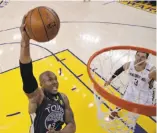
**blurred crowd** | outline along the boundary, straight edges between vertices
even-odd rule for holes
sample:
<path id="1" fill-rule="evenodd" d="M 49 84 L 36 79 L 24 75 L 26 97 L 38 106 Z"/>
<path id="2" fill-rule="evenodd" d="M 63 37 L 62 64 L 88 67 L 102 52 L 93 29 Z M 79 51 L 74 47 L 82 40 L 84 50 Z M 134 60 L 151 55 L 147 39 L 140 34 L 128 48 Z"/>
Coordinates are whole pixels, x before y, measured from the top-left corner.
<path id="1" fill-rule="evenodd" d="M 156 0 L 145 0 L 147 1 L 143 0 L 138 1 L 140 0 L 136 0 L 136 2 L 141 3 L 147 4 L 152 6 L 156 6 Z"/>

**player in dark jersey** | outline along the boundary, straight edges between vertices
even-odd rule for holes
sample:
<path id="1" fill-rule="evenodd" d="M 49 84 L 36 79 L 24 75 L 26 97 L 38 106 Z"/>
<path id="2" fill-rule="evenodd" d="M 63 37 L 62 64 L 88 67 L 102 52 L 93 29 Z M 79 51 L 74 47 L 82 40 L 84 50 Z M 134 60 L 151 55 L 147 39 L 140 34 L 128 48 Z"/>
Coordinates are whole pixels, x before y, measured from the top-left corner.
<path id="1" fill-rule="evenodd" d="M 70 106 L 69 101 L 66 95 L 58 92 L 58 83 L 56 75 L 53 72 L 49 71 L 43 72 L 39 77 L 41 89 L 39 89 L 37 82 L 33 74 L 33 69 L 32 62 L 30 54 L 30 39 L 27 35 L 26 31 L 25 30 L 25 24 L 24 24 L 26 15 L 23 19 L 23 20 L 22 24 L 20 28 L 22 37 L 21 41 L 20 58 L 20 62 L 19 60 L 20 66 L 20 72 L 23 84 L 23 89 L 29 100 L 29 113 L 31 114 L 35 114 L 36 116 L 32 126 L 33 127 L 31 132 L 36 133 L 75 133 L 76 129 L 75 121 L 74 118 L 72 110 Z M 65 122 L 66 126 L 62 129 L 62 126 Z"/>

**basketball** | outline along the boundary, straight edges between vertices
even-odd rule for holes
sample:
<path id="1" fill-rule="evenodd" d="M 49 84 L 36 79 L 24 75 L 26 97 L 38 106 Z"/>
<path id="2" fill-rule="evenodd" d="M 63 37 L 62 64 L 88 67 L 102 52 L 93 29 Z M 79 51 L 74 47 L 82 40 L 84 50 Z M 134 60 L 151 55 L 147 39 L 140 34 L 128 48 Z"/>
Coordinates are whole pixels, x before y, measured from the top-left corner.
<path id="1" fill-rule="evenodd" d="M 28 34 L 29 38 L 34 40 L 38 42 L 46 42 L 51 40 L 56 37 L 60 28 L 60 20 L 57 14 L 53 9 L 46 7 L 37 7 L 29 11 L 26 17 L 25 22 L 26 26 L 25 24 L 26 33 Z"/>

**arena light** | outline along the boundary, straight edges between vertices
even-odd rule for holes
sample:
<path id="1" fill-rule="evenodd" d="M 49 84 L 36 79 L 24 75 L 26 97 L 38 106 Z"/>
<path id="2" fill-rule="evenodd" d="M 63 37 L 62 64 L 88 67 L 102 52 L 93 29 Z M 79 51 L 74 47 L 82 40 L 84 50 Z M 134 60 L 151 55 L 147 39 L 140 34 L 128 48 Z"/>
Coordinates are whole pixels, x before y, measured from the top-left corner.
<path id="1" fill-rule="evenodd" d="M 80 38 L 84 41 L 86 41 L 88 43 L 99 43 L 100 41 L 100 37 L 99 36 L 95 36 L 91 34 L 87 33 L 85 34 L 80 34 Z"/>

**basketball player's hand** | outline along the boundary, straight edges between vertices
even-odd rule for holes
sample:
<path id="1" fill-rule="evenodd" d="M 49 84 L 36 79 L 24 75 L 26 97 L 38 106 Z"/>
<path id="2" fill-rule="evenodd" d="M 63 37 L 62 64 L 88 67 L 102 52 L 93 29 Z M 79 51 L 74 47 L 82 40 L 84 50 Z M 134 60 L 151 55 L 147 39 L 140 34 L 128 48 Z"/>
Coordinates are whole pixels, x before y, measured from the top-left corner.
<path id="1" fill-rule="evenodd" d="M 51 130 L 47 132 L 45 133 L 62 133 L 59 131 Z"/>
<path id="2" fill-rule="evenodd" d="M 110 85 L 111 81 L 109 80 L 110 81 L 106 81 L 104 85 L 105 86 L 106 86 Z"/>
<path id="3" fill-rule="evenodd" d="M 27 34 L 25 28 L 25 21 L 27 14 L 23 17 L 22 23 L 20 27 L 21 34 L 22 38 L 22 42 L 23 41 L 26 43 L 28 43 L 30 39 Z"/>
<path id="4" fill-rule="evenodd" d="M 54 128 L 51 127 L 47 130 L 50 130 L 45 133 L 62 133 L 59 131 L 55 131 Z"/>

